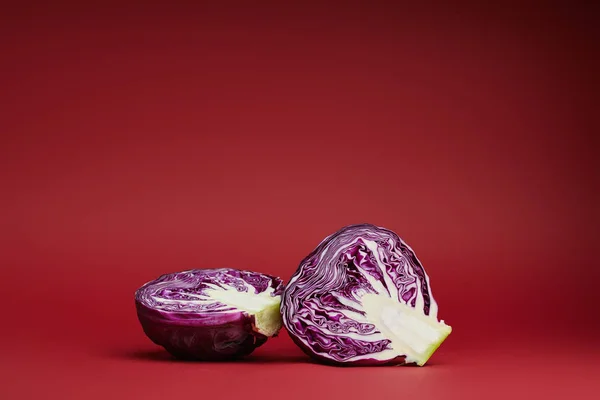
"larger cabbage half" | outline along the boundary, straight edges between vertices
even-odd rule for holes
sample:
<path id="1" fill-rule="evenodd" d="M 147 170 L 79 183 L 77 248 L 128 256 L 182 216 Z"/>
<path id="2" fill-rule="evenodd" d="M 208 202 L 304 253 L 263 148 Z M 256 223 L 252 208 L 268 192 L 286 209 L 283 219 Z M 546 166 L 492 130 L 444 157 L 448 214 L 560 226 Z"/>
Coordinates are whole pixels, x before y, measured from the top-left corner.
<path id="1" fill-rule="evenodd" d="M 380 364 L 409 364 L 424 365 L 451 332 L 451 327 L 437 319 L 438 307 L 432 295 L 429 278 L 413 250 L 392 231 L 368 224 L 346 226 L 322 241 L 317 248 L 304 259 L 286 287 L 281 305 L 284 325 L 292 338 L 306 353 L 322 362 L 337 364 L 375 365 Z"/>

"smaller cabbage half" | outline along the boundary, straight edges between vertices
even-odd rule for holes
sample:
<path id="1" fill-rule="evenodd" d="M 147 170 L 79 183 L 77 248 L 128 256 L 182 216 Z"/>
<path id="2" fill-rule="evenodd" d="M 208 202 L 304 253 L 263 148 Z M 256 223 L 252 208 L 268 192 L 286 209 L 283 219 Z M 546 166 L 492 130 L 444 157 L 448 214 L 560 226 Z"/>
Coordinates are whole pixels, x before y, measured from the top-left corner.
<path id="1" fill-rule="evenodd" d="M 163 275 L 139 288 L 134 295 L 139 320 L 146 335 L 155 343 L 163 347 L 176 358 L 203 360 L 227 360 L 239 358 L 249 354 L 256 348 L 265 343 L 268 338 L 276 335 L 282 326 L 280 306 L 283 283 L 279 278 L 260 273 L 224 268 L 219 269 L 197 269 Z"/>
<path id="2" fill-rule="evenodd" d="M 396 365 L 409 364 L 424 365 L 430 357 L 451 332 L 451 327 L 437 319 L 438 307 L 432 295 L 429 278 L 413 250 L 392 231 L 369 224 L 360 224 L 345 227 L 324 239 L 315 250 L 304 259 L 285 288 L 281 308 L 284 324 L 293 340 L 306 353 L 321 362 L 340 365 Z"/>

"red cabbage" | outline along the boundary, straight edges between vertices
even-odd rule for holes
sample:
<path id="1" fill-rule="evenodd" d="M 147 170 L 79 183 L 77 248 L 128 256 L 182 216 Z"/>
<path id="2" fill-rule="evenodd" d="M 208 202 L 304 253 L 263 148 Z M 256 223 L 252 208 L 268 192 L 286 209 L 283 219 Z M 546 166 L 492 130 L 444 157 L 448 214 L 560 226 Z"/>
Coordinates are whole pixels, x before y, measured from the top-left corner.
<path id="1" fill-rule="evenodd" d="M 167 274 L 147 283 L 135 292 L 135 301 L 139 320 L 146 335 L 155 343 L 163 347 L 176 358 L 202 360 L 230 360 L 248 355 L 256 348 L 264 344 L 269 337 L 276 335 L 282 326 L 281 316 L 279 310 L 283 285 L 282 280 L 276 277 L 253 272 L 222 268 L 223 269 L 199 269 Z"/>
<path id="2" fill-rule="evenodd" d="M 451 327 L 437 319 L 438 307 L 432 295 L 429 278 L 413 250 L 392 231 L 368 224 L 346 226 L 325 239 L 301 263 L 284 290 L 281 308 L 284 325 L 295 343 L 307 354 L 319 361 L 339 365 L 398 365 L 409 364 L 424 365 L 433 353 L 451 332 Z"/>

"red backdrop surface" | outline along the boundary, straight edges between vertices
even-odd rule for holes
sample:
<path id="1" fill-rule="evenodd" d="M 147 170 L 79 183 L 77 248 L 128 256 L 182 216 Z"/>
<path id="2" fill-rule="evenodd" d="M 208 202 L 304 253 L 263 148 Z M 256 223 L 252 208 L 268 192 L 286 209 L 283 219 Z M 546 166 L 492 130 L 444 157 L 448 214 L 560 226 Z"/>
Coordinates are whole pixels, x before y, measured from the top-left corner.
<path id="1" fill-rule="evenodd" d="M 583 7 L 466 6 L 314 5 L 148 5 L 137 7 L 121 6 L 14 6 L 5 9 L 0 30 L 2 36 L 0 254 L 3 303 L 0 336 L 0 391 L 3 398 L 176 398 L 182 396 L 313 398 L 412 397 L 479 398 L 589 396 L 598 388 L 598 277 L 598 216 L 597 59 L 593 56 L 594 12 Z M 134 313 L 133 293 L 137 287 L 163 273 L 187 268 L 229 266 L 276 274 L 288 280 L 302 258 L 326 236 L 344 225 L 366 221 L 393 229 L 415 249 L 429 273 L 441 315 L 455 330 L 425 368 L 332 368 L 311 363 L 283 332 L 242 363 L 218 364 L 174 362 L 144 336 Z"/>

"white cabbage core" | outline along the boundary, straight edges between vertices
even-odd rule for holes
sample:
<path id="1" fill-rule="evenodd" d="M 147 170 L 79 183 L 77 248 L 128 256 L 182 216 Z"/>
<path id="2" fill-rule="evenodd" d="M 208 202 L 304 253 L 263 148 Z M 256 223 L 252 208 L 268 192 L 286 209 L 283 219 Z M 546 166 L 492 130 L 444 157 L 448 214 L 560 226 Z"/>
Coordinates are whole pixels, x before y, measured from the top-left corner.
<path id="1" fill-rule="evenodd" d="M 270 287 L 265 291 L 258 294 L 238 291 L 233 287 L 227 286 L 224 289 L 214 285 L 214 289 L 210 289 L 205 292 L 211 299 L 247 313 L 255 317 L 254 330 L 266 336 L 270 337 L 277 333 L 282 325 L 282 320 L 280 310 L 281 296 L 272 296 L 274 289 Z"/>
<path id="2" fill-rule="evenodd" d="M 406 363 L 415 363 L 420 366 L 424 365 L 431 356 L 451 332 L 452 328 L 432 315 L 425 315 L 420 309 L 416 309 L 395 301 L 386 295 L 367 293 L 362 296 L 362 304 L 368 321 L 377 327 L 384 337 L 391 341 L 391 348 L 399 355 L 406 355 Z"/>

